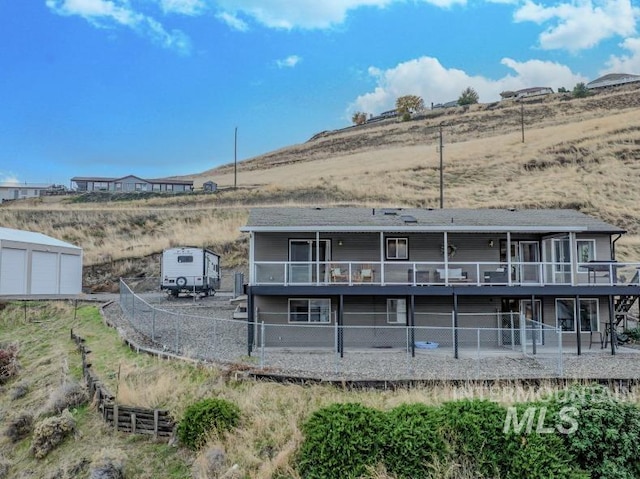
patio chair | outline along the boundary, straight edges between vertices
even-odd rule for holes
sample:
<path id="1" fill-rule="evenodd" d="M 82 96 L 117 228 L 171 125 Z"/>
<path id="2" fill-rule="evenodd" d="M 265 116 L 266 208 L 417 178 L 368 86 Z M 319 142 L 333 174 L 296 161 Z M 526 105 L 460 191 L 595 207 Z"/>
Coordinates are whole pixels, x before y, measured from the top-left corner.
<path id="1" fill-rule="evenodd" d="M 360 281 L 363 282 L 373 282 L 373 270 L 370 268 L 364 268 L 360 270 Z"/>
<path id="2" fill-rule="evenodd" d="M 347 276 L 346 274 L 342 272 L 341 268 L 332 268 L 330 274 L 331 272 L 331 281 L 334 282 L 346 282 L 347 280 Z"/>

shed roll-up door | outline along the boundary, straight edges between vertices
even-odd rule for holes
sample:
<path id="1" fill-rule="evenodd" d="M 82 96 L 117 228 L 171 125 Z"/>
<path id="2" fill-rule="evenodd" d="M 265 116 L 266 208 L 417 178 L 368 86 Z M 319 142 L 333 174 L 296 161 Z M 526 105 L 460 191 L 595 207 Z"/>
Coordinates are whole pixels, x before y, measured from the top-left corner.
<path id="1" fill-rule="evenodd" d="M 27 294 L 26 281 L 26 269 L 27 257 L 26 250 L 13 248 L 2 248 L 0 251 L 0 294 L 6 295 L 17 294 Z"/>
<path id="2" fill-rule="evenodd" d="M 81 255 L 60 254 L 60 294 L 80 294 L 82 289 L 82 268 Z"/>
<path id="3" fill-rule="evenodd" d="M 31 274 L 31 294 L 58 294 L 58 254 L 49 252 L 32 251 Z"/>

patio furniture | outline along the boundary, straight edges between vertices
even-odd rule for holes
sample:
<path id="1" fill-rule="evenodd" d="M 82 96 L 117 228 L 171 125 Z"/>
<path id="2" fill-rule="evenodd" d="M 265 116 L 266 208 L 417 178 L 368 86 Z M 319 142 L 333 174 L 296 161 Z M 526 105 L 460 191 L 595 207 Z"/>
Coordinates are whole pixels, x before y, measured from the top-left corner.
<path id="1" fill-rule="evenodd" d="M 347 274 L 344 273 L 341 269 L 342 268 L 332 268 L 330 272 L 331 276 L 331 282 L 347 282 Z"/>
<path id="2" fill-rule="evenodd" d="M 468 280 L 467 272 L 462 271 L 462 268 L 449 268 L 448 270 L 444 268 L 436 268 L 437 278 L 438 282 L 444 282 L 446 277 L 449 282 L 464 282 Z"/>

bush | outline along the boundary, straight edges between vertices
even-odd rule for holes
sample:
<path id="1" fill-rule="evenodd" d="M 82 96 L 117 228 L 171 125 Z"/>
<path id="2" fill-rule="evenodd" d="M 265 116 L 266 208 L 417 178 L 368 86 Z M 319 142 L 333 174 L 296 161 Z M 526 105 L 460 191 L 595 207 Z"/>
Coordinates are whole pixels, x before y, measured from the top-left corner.
<path id="1" fill-rule="evenodd" d="M 33 417 L 29 414 L 22 414 L 10 421 L 9 421 L 6 429 L 4 435 L 9 438 L 11 442 L 15 443 L 23 439 L 28 436 L 31 432 L 33 428 Z"/>
<path id="2" fill-rule="evenodd" d="M 506 409 L 493 402 L 482 400 L 461 400 L 444 404 L 441 408 L 441 418 L 444 436 L 452 450 L 454 457 L 462 457 L 476 464 L 479 473 L 492 477 L 499 475 L 499 471 L 506 470 L 508 459 L 504 453 L 506 441 L 503 429 L 506 416 Z"/>
<path id="3" fill-rule="evenodd" d="M 75 431 L 75 421 L 68 411 L 64 411 L 62 415 L 50 417 L 37 424 L 34 431 L 31 451 L 35 457 L 39 459 L 44 458 L 47 454 L 64 441 L 67 436 Z"/>
<path id="4" fill-rule="evenodd" d="M 300 474 L 306 479 L 336 479 L 355 478 L 365 474 L 368 466 L 374 466 L 379 462 L 381 455 L 381 438 L 383 431 L 384 413 L 356 403 L 332 404 L 315 412 L 302 425 L 302 431 L 305 437 L 296 460 Z"/>
<path id="5" fill-rule="evenodd" d="M 9 472 L 11 468 L 11 463 L 10 463 L 0 456 L 0 479 L 4 479 L 8 477 Z"/>
<path id="6" fill-rule="evenodd" d="M 85 404 L 88 400 L 88 395 L 84 387 L 79 383 L 75 381 L 67 382 L 62 385 L 50 395 L 49 399 L 44 407 L 42 414 L 46 415 L 51 414 L 59 414 L 66 409 L 70 409 Z"/>
<path id="7" fill-rule="evenodd" d="M 8 345 L 0 345 L 0 384 L 4 384 L 10 379 L 17 375 L 19 368 L 17 358 L 18 352 L 18 348 L 17 344 L 10 344 Z"/>
<path id="8" fill-rule="evenodd" d="M 419 403 L 402 405 L 386 413 L 386 423 L 384 435 L 384 462 L 389 472 L 401 478 L 416 478 L 428 477 L 427 466 L 444 456 L 446 449 L 440 429 L 440 421 L 438 409 Z"/>
<path id="9" fill-rule="evenodd" d="M 90 479 L 124 479 L 125 475 L 124 470 L 126 457 L 121 451 L 113 450 L 102 450 L 93 457 L 90 467 Z"/>
<path id="10" fill-rule="evenodd" d="M 206 441 L 208 435 L 212 432 L 220 433 L 224 431 L 229 430 L 237 426 L 240 418 L 240 409 L 234 404 L 219 398 L 209 398 L 198 402 L 188 407 L 185 412 L 183 417 L 178 426 L 177 431 L 178 437 L 181 442 L 188 447 L 195 450 L 201 447 Z"/>
<path id="11" fill-rule="evenodd" d="M 11 400 L 16 400 L 21 398 L 25 396 L 29 391 L 30 385 L 28 381 L 21 381 L 12 388 L 10 396 Z"/>
<path id="12" fill-rule="evenodd" d="M 640 448 L 640 411 L 635 405 L 615 399 L 608 388 L 596 385 L 594 386 L 578 386 L 570 388 L 562 395 L 551 399 L 549 406 L 556 419 L 563 407 L 575 408 L 574 416 L 577 420 L 578 426 L 574 433 L 561 435 L 568 452 L 573 455 L 580 466 L 591 473 L 592 477 L 607 479 L 622 479 L 640 477 L 640 460 L 637 453 Z"/>

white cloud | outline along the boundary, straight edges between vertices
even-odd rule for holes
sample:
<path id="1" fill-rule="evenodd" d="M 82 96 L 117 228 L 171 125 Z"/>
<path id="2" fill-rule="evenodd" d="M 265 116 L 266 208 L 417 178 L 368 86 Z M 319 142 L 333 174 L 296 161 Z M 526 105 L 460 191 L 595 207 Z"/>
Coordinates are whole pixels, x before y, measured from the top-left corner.
<path id="1" fill-rule="evenodd" d="M 47 7 L 57 14 L 67 16 L 80 16 L 96 27 L 112 27 L 113 24 L 130 28 L 139 34 L 150 38 L 155 42 L 166 48 L 174 50 L 184 54 L 189 53 L 191 46 L 188 37 L 182 32 L 178 30 L 167 31 L 157 20 L 133 10 L 127 0 L 46 0 Z"/>
<path id="2" fill-rule="evenodd" d="M 225 23 L 234 30 L 241 31 L 243 32 L 248 30 L 249 28 L 247 23 L 235 15 L 226 12 L 222 12 L 215 16 L 217 18 Z"/>
<path id="3" fill-rule="evenodd" d="M 201 14 L 206 8 L 206 3 L 202 0 L 160 0 L 161 9 L 166 13 L 175 13 L 187 15 L 192 15 L 190 16 Z"/>
<path id="4" fill-rule="evenodd" d="M 607 69 L 600 72 L 603 75 L 607 73 L 621 73 L 640 74 L 640 37 L 634 38 L 627 38 L 620 46 L 631 53 L 627 55 L 617 56 L 612 55 L 607 63 Z"/>
<path id="5" fill-rule="evenodd" d="M 572 51 L 577 51 L 593 47 L 603 40 L 615 36 L 620 36 L 624 37 L 635 33 L 635 18 L 639 13 L 631 4 L 631 0 L 589 0 L 575 1 L 571 3 L 562 3 L 548 7 L 528 0 L 515 12 L 514 17 L 515 22 L 531 21 L 540 24 L 550 24 L 545 31 L 540 34 L 539 41 L 542 49 L 566 49 Z"/>
<path id="6" fill-rule="evenodd" d="M 5 185 L 14 185 L 19 184 L 21 183 L 18 178 L 14 174 L 7 172 L 0 172 L 0 184 Z"/>
<path id="7" fill-rule="evenodd" d="M 500 92 L 538 86 L 556 88 L 563 86 L 568 88 L 587 79 L 571 72 L 569 68 L 561 64 L 536 60 L 520 62 L 505 57 L 501 63 L 515 72 L 497 80 L 493 80 L 485 77 L 469 75 L 462 70 L 452 68 L 447 69 L 434 57 L 422 57 L 399 64 L 389 70 L 381 70 L 375 67 L 369 68 L 369 74 L 377 80 L 377 85 L 374 90 L 359 96 L 347 109 L 347 118 L 355 111 L 362 111 L 373 114 L 394 108 L 395 101 L 398 97 L 409 94 L 420 95 L 428 105 L 457 100 L 464 89 L 470 86 L 478 92 L 481 102 L 498 101 Z"/>
<path id="8" fill-rule="evenodd" d="M 296 66 L 301 60 L 301 59 L 302 58 L 297 55 L 291 55 L 284 59 L 276 60 L 276 64 L 278 68 L 292 68 Z"/>
<path id="9" fill-rule="evenodd" d="M 407 0 L 264 0 L 217 0 L 217 3 L 222 10 L 234 16 L 239 12 L 253 18 L 258 22 L 270 28 L 291 30 L 295 28 L 308 29 L 326 29 L 340 24 L 344 22 L 349 11 L 362 7 L 372 7 L 383 8 L 394 3 L 400 3 Z M 467 0 L 422 0 L 423 2 L 446 8 L 456 4 L 465 4 Z"/>

